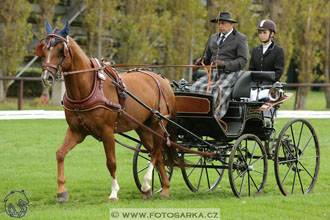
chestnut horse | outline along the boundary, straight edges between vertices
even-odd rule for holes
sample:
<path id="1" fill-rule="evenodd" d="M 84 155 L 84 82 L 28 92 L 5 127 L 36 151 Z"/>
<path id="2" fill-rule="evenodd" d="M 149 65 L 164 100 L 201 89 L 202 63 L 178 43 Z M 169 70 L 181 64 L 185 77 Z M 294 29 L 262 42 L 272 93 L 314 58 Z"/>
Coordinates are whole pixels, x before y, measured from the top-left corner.
<path id="1" fill-rule="evenodd" d="M 91 134 L 103 141 L 106 157 L 106 164 L 112 179 L 112 188 L 109 200 L 118 201 L 117 195 L 119 187 L 116 175 L 115 140 L 114 133 L 119 133 L 134 130 L 139 135 L 141 142 L 151 154 L 151 161 L 141 189 L 143 199 L 151 196 L 152 192 L 150 182 L 154 166 L 157 166 L 161 174 L 162 180 L 162 188 L 161 197 L 168 197 L 170 184 L 165 171 L 164 164 L 164 156 L 170 160 L 171 156 L 168 150 L 162 150 L 163 147 L 167 147 L 162 139 L 151 134 L 140 126 L 108 108 L 105 108 L 101 106 L 87 111 L 74 111 L 65 109 L 65 114 L 66 120 L 69 126 L 62 144 L 56 153 L 58 172 L 58 176 L 57 181 L 58 185 L 57 196 L 57 201 L 62 202 L 68 200 L 69 196 L 68 191 L 64 186 L 66 180 L 64 174 L 64 161 L 66 154 L 70 151 L 78 144 L 82 142 L 87 135 Z M 64 76 L 67 97 L 72 100 L 82 100 L 90 95 L 96 78 L 91 61 L 85 54 L 76 42 L 68 35 L 69 31 L 68 23 L 62 30 L 53 30 L 46 21 L 46 30 L 48 35 L 43 40 L 44 44 L 39 44 L 36 48 L 37 56 L 44 57 L 42 77 L 42 80 L 45 85 L 52 85 L 54 78 L 58 77 L 61 73 L 82 70 L 86 70 L 76 74 L 69 74 Z M 152 109 L 159 111 L 163 115 L 171 115 L 175 114 L 175 97 L 168 80 L 156 74 L 149 71 L 134 71 L 120 75 L 126 86 L 127 90 Z M 126 112 L 142 123 L 163 136 L 165 132 L 161 127 L 161 123 L 166 127 L 166 121 L 160 123 L 160 119 L 143 107 L 130 97 L 127 97 L 125 104 Z M 103 90 L 105 98 L 112 103 L 119 103 L 117 91 L 110 78 L 106 75 L 103 82 Z M 156 85 L 158 80 L 160 88 Z"/>

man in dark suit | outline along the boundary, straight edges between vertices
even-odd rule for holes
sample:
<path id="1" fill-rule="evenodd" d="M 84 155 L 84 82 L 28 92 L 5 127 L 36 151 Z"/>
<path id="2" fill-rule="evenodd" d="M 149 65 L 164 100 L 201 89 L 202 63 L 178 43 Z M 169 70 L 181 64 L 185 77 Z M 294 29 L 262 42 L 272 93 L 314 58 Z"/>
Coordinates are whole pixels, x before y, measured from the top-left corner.
<path id="1" fill-rule="evenodd" d="M 201 64 L 202 62 L 206 65 L 214 65 L 217 67 L 212 69 L 211 77 L 205 76 L 198 79 L 192 86 L 192 90 L 199 92 L 204 92 L 208 91 L 213 94 L 215 103 L 215 116 L 219 119 L 223 117 L 227 111 L 229 102 L 234 84 L 242 72 L 242 70 L 247 63 L 249 51 L 248 48 L 248 41 L 247 37 L 239 32 L 233 27 L 233 23 L 237 23 L 237 21 L 233 20 L 230 12 L 220 12 L 218 18 L 210 20 L 214 23 L 218 23 L 219 32 L 211 35 L 208 42 L 203 57 L 195 64 Z M 211 81 L 209 88 L 208 87 L 208 82 Z"/>

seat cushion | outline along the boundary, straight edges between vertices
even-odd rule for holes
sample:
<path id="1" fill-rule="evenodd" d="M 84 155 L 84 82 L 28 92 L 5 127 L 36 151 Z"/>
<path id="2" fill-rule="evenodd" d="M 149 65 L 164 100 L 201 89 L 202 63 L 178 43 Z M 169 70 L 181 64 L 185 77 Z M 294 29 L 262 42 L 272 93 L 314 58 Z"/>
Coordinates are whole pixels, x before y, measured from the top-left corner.
<path id="1" fill-rule="evenodd" d="M 233 99 L 242 98 L 244 97 L 249 98 L 250 97 L 251 87 L 251 71 L 245 71 L 247 72 L 243 72 L 242 74 L 237 80 L 234 86 L 233 92 L 232 93 L 232 97 Z"/>

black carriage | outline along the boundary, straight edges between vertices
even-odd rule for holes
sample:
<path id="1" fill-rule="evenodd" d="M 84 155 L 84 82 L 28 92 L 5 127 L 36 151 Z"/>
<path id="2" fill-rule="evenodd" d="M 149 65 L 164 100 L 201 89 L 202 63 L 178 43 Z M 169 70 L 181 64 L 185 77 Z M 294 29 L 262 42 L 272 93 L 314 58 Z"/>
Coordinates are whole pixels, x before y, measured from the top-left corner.
<path id="1" fill-rule="evenodd" d="M 232 190 L 237 197 L 248 196 L 256 196 L 262 193 L 266 183 L 269 161 L 273 161 L 276 180 L 281 192 L 285 195 L 292 194 L 296 192 L 309 193 L 313 188 L 317 179 L 320 163 L 320 153 L 318 140 L 312 125 L 304 119 L 295 119 L 288 121 L 278 135 L 274 125 L 274 120 L 281 103 L 289 98 L 291 94 L 284 94 L 281 88 L 282 84 L 273 82 L 275 72 L 244 72 L 237 81 L 234 87 L 228 111 L 224 118 L 217 120 L 214 116 L 213 95 L 191 92 L 187 83 L 174 83 L 174 89 L 177 103 L 178 123 L 180 127 L 177 132 L 177 143 L 187 148 L 201 152 L 209 153 L 209 155 L 203 155 L 179 150 L 180 157 L 190 165 L 181 169 L 184 181 L 191 191 L 204 191 L 214 190 L 219 184 L 224 174 L 224 170 L 228 169 L 229 180 Z M 140 190 L 144 172 L 148 168 L 149 155 L 142 150 L 135 152 L 133 160 L 133 172 L 136 185 Z M 252 87 L 258 90 L 270 89 L 270 99 L 255 101 L 247 101 Z M 153 192 L 161 191 L 160 178 L 156 168 L 153 174 L 152 182 Z M 167 171 L 169 179 L 171 179 L 173 170 L 168 167 Z M 137 149 L 142 148 L 139 143 Z"/>

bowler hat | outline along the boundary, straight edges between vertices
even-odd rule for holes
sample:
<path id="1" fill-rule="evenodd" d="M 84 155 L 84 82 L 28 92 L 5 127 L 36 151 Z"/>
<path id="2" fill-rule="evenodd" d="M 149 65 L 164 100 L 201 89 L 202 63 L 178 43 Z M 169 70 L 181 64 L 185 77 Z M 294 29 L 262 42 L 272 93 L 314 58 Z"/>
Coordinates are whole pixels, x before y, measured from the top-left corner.
<path id="1" fill-rule="evenodd" d="M 216 23 L 221 20 L 224 21 L 228 21 L 234 23 L 238 23 L 238 22 L 232 19 L 232 15 L 231 12 L 220 12 L 218 18 L 210 20 L 211 22 Z"/>

